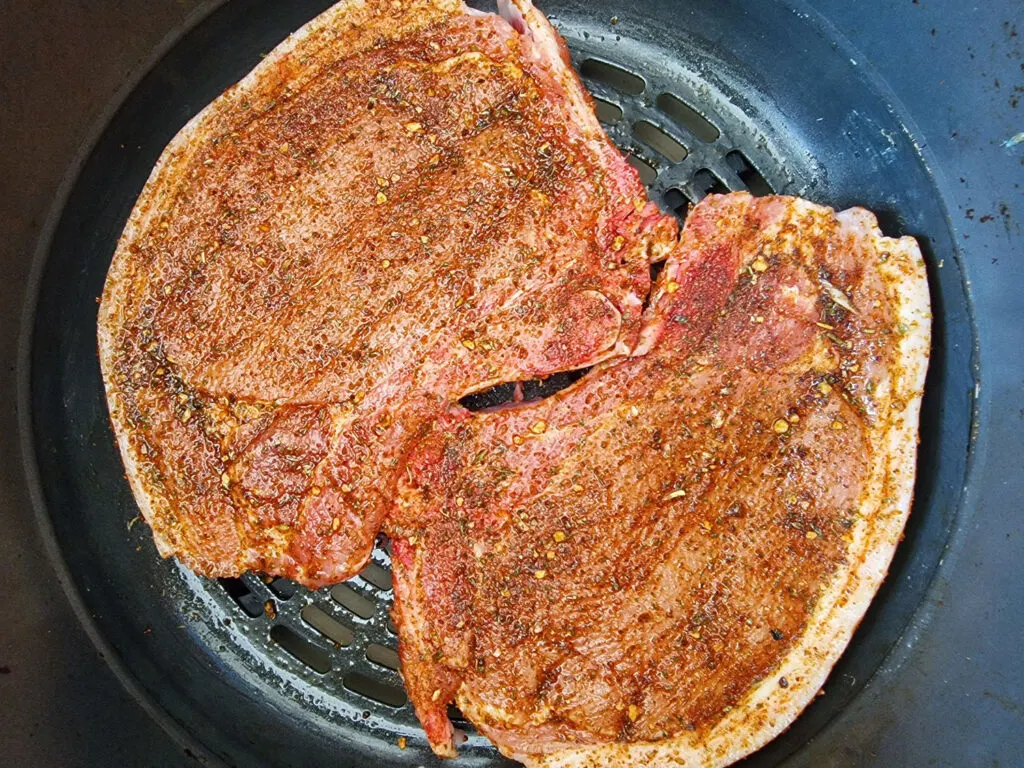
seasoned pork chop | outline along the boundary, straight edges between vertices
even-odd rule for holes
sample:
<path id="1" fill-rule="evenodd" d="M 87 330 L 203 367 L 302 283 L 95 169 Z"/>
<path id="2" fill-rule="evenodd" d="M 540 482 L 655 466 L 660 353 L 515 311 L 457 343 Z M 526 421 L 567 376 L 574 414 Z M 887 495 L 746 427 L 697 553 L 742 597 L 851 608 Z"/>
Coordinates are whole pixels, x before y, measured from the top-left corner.
<path id="1" fill-rule="evenodd" d="M 100 308 L 99 344 L 111 415 L 134 492 L 162 555 L 174 555 L 200 574 L 223 577 L 254 568 L 318 587 L 357 573 L 369 554 L 410 439 L 453 401 L 494 384 L 579 368 L 631 352 L 638 342 L 642 301 L 649 292 L 648 262 L 663 258 L 677 240 L 678 224 L 648 203 L 637 175 L 603 133 L 558 35 L 525 1 L 502 16 L 471 11 L 456 0 L 345 0 L 290 37 L 245 78 L 192 120 L 163 153 L 132 214 L 111 265 Z"/>
<path id="2" fill-rule="evenodd" d="M 544 401 L 479 414 L 452 407 L 414 447 L 396 510 L 385 522 L 394 546 L 396 614 L 405 684 L 437 754 L 454 754 L 446 707 L 452 702 L 507 755 L 534 766 L 724 765 L 752 751 L 786 727 L 819 689 L 882 580 L 909 510 L 915 460 L 917 417 L 927 360 L 930 320 L 923 262 L 913 239 L 884 239 L 868 212 L 856 208 L 839 214 L 791 197 L 710 196 L 690 213 L 679 245 L 657 281 L 636 356 L 603 364 L 571 387 Z"/>
<path id="3" fill-rule="evenodd" d="M 684 231 L 647 201 L 637 175 L 605 137 L 556 33 L 528 0 L 501 1 L 502 16 L 470 11 L 457 0 L 344 0 L 282 43 L 253 72 L 192 120 L 163 153 L 131 216 L 114 257 L 100 306 L 98 343 L 110 412 L 131 485 L 160 551 L 211 577 L 262 569 L 314 587 L 342 580 L 362 568 L 382 523 L 392 539 L 400 655 L 410 697 L 437 754 L 455 754 L 447 707 L 453 701 L 506 754 L 535 766 L 725 765 L 757 748 L 788 725 L 819 688 L 880 584 L 910 508 L 919 402 L 929 346 L 928 294 L 917 244 L 882 237 L 870 213 L 856 209 L 838 214 L 793 197 L 712 196 L 693 209 Z M 456 405 L 461 397 L 497 385 L 592 366 L 594 370 L 551 399 L 473 414 Z M 668 258 L 656 286 L 650 286 L 649 263 Z"/>

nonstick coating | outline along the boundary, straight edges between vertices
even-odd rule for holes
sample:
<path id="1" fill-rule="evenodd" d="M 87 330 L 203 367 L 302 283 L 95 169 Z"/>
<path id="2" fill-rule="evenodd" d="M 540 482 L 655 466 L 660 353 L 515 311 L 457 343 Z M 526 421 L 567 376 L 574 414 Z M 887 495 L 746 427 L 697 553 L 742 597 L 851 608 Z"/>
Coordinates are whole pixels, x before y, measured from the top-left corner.
<path id="1" fill-rule="evenodd" d="M 245 0 L 222 7 L 182 39 L 135 89 L 100 138 L 74 185 L 54 234 L 39 288 L 31 353 L 30 400 L 38 491 L 60 550 L 96 636 L 169 728 L 196 751 L 233 765 L 423 765 L 435 762 L 405 711 L 385 708 L 291 662 L 267 639 L 263 618 L 250 619 L 217 584 L 198 580 L 156 556 L 145 525 L 130 525 L 137 513 L 109 427 L 95 348 L 96 303 L 120 230 L 162 147 L 190 117 L 247 71 L 282 38 L 327 6 L 324 2 L 267 3 Z M 649 91 L 689 82 L 694 100 L 706 99 L 722 122 L 723 133 L 753 161 L 770 186 L 840 208 L 857 204 L 878 212 L 885 234 L 917 236 L 928 259 L 935 321 L 933 354 L 923 409 L 919 478 L 911 521 L 885 586 L 820 696 L 788 732 L 747 761 L 750 765 L 777 765 L 793 754 L 848 704 L 899 641 L 931 579 L 956 518 L 968 455 L 974 386 L 970 310 L 950 234 L 944 200 L 883 85 L 872 80 L 813 17 L 783 5 L 705 0 L 685 4 L 650 2 L 624 9 L 608 3 L 541 3 L 566 36 L 578 62 L 593 56 L 616 62 L 648 79 Z M 694 142 L 688 164 L 665 168 L 652 187 L 666 207 L 680 203 L 667 190 L 698 198 L 693 173 L 718 161 Z M 497 753 L 476 739 L 460 765 L 499 765 Z M 629 115 L 653 108 L 647 92 L 622 103 Z M 629 148 L 629 133 L 613 128 L 612 137 Z M 407 750 L 397 748 L 397 734 L 410 734 Z"/>

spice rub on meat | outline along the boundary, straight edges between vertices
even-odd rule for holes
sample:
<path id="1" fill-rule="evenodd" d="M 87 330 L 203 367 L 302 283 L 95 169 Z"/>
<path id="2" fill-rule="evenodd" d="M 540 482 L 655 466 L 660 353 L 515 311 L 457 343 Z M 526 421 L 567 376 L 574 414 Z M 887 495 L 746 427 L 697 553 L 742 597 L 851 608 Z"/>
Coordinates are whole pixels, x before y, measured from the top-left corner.
<path id="1" fill-rule="evenodd" d="M 110 412 L 130 483 L 160 552 L 209 577 L 259 570 L 315 587 L 343 580 L 362 568 L 382 527 L 392 539 L 399 651 L 408 692 L 436 754 L 456 753 L 446 707 L 453 701 L 502 752 L 533 766 L 726 765 L 759 747 L 790 724 L 823 683 L 881 582 L 909 512 L 930 325 L 925 268 L 913 239 L 885 239 L 866 210 L 837 212 L 791 197 L 709 196 L 691 211 L 684 230 L 649 202 L 635 172 L 604 135 L 557 33 L 528 0 L 499 1 L 500 15 L 474 12 L 455 0 L 345 0 L 299 30 L 184 128 L 164 152 L 130 217 L 112 263 L 98 314 L 99 351 Z M 553 398 L 477 414 L 458 407 L 458 399 L 493 386 L 594 366 Z M 648 264 L 667 261 L 653 287 Z"/>
<path id="2" fill-rule="evenodd" d="M 649 203 L 636 173 L 604 135 L 561 41 L 548 24 L 527 28 L 513 5 L 502 15 L 473 12 L 453 0 L 350 1 L 330 9 L 275 49 L 252 73 L 199 114 L 167 147 L 135 207 L 113 259 L 99 313 L 99 343 L 110 411 L 134 492 L 162 555 L 175 555 L 199 574 L 224 577 L 254 568 L 318 587 L 356 574 L 369 556 L 409 440 L 450 402 L 499 382 L 541 377 L 630 353 L 638 342 L 642 302 L 649 292 L 649 261 L 662 259 L 677 240 L 678 223 Z"/>
<path id="3" fill-rule="evenodd" d="M 504 753 L 531 765 L 724 765 L 752 751 L 788 725 L 821 686 L 880 582 L 907 518 L 913 478 L 918 406 L 927 358 L 929 319 L 923 264 L 914 241 L 882 238 L 872 215 L 858 208 L 839 214 L 794 198 L 712 195 L 696 207 L 655 287 L 638 355 L 604 364 L 555 397 L 487 414 L 450 409 L 415 446 L 396 510 L 385 523 L 391 533 L 401 660 L 409 694 L 437 754 L 454 754 L 446 707 L 453 701 Z"/>

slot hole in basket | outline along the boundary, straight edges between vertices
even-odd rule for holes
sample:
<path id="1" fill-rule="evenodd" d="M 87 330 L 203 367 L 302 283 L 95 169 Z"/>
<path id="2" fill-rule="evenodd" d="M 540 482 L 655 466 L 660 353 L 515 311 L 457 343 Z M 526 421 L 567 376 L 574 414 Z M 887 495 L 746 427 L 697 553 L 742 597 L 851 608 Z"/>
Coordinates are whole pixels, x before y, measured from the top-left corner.
<path id="1" fill-rule="evenodd" d="M 331 663 L 327 651 L 305 639 L 288 626 L 278 624 L 271 628 L 270 633 L 271 639 L 295 658 L 320 674 L 325 674 L 331 670 Z"/>
<path id="2" fill-rule="evenodd" d="M 350 629 L 337 621 L 323 610 L 313 605 L 307 605 L 301 610 L 300 615 L 305 622 L 339 647 L 346 647 L 350 645 L 354 637 L 354 632 Z"/>
<path id="3" fill-rule="evenodd" d="M 657 172 L 655 168 L 642 159 L 633 154 L 627 155 L 627 160 L 638 172 L 642 183 L 647 187 L 654 182 L 657 176 Z"/>
<path id="4" fill-rule="evenodd" d="M 763 176 L 743 153 L 738 150 L 734 150 L 726 155 L 726 161 L 736 172 L 741 181 L 754 196 L 764 196 L 773 194 L 774 190 Z"/>
<path id="5" fill-rule="evenodd" d="M 662 93 L 657 97 L 656 102 L 657 107 L 668 115 L 674 122 L 687 129 L 703 142 L 712 143 L 720 137 L 720 131 L 701 114 L 675 95 L 668 93 Z"/>
<path id="6" fill-rule="evenodd" d="M 727 194 L 729 189 L 714 173 L 707 169 L 701 169 L 694 175 L 693 184 L 694 190 L 700 199 L 710 194 Z"/>
<path id="7" fill-rule="evenodd" d="M 330 592 L 332 598 L 349 611 L 360 618 L 369 619 L 374 615 L 376 608 L 375 603 L 357 592 L 352 588 L 344 584 L 338 584 L 333 587 Z"/>
<path id="8" fill-rule="evenodd" d="M 594 99 L 595 107 L 595 111 L 600 122 L 608 124 L 615 123 L 622 119 L 623 111 L 619 106 L 611 102 L 595 97 Z"/>
<path id="9" fill-rule="evenodd" d="M 388 591 L 392 589 L 392 576 L 388 569 L 374 562 L 368 563 L 360 574 L 363 579 L 379 589 L 384 591 Z"/>
<path id="10" fill-rule="evenodd" d="M 642 94 L 646 87 L 645 81 L 639 76 L 612 64 L 594 59 L 587 59 L 580 65 L 580 72 L 584 77 L 601 82 L 616 90 L 630 94 Z"/>
<path id="11" fill-rule="evenodd" d="M 220 578 L 218 583 L 239 607 L 251 618 L 256 618 L 264 614 L 264 600 L 252 592 L 241 578 Z"/>
<path id="12" fill-rule="evenodd" d="M 377 665 L 396 671 L 400 670 L 400 662 L 398 654 L 394 649 L 376 643 L 372 643 L 367 646 L 365 655 L 368 660 Z"/>
<path id="13" fill-rule="evenodd" d="M 666 133 L 659 127 L 647 121 L 639 121 L 633 125 L 633 132 L 636 137 L 674 163 L 680 162 L 688 155 L 685 147 Z"/>
<path id="14" fill-rule="evenodd" d="M 343 684 L 346 689 L 390 707 L 399 708 L 405 705 L 407 698 L 404 690 L 396 686 L 376 680 L 369 676 L 355 672 L 346 675 L 343 680 Z"/>

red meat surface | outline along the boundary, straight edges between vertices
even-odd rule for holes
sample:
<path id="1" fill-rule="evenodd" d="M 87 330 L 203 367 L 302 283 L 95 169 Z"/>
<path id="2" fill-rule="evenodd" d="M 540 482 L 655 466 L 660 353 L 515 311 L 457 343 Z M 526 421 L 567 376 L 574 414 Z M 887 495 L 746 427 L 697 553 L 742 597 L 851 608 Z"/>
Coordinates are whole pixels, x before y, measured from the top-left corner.
<path id="1" fill-rule="evenodd" d="M 540 377 L 629 353 L 638 343 L 642 302 L 649 292 L 649 261 L 663 258 L 676 241 L 679 225 L 648 202 L 636 172 L 604 135 L 562 43 L 548 24 L 527 30 L 519 15 L 468 13 L 460 3 L 432 2 L 401 6 L 377 2 L 318 21 L 328 40 L 310 31 L 291 50 L 270 56 L 256 72 L 207 108 L 172 144 L 140 199 L 115 258 L 101 310 L 101 349 L 113 413 L 135 488 L 162 553 L 175 555 L 200 574 L 223 577 L 252 569 L 287 576 L 314 588 L 356 574 L 369 556 L 409 440 L 451 402 L 495 383 Z"/>

